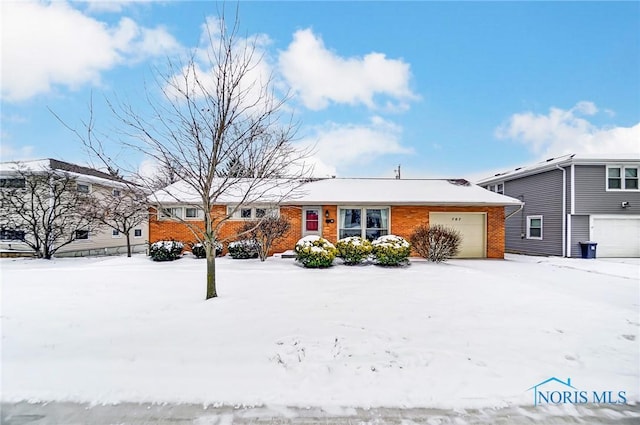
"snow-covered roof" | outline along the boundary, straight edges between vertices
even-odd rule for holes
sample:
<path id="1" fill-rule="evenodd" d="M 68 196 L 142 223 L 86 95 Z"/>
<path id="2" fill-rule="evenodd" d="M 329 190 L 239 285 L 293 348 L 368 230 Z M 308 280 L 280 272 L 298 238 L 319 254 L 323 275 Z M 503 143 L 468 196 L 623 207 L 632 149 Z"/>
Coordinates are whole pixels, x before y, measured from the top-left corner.
<path id="1" fill-rule="evenodd" d="M 278 204 L 284 199 L 298 199 L 302 194 L 300 187 L 304 184 L 296 180 L 282 179 L 262 179 L 258 180 L 245 178 L 216 178 L 213 183 L 212 193 L 214 193 L 218 204 L 229 204 L 250 202 L 255 203 Z M 197 204 L 201 203 L 201 198 L 196 190 L 185 181 L 180 181 L 153 193 L 149 198 L 153 202 L 164 204 L 178 203 Z"/>
<path id="2" fill-rule="evenodd" d="M 276 203 L 294 205 L 324 205 L 328 204 L 351 205 L 484 205 L 492 206 L 521 205 L 519 200 L 492 192 L 463 180 L 429 179 L 377 179 L 355 178 L 333 178 L 310 181 L 302 183 L 280 180 L 275 181 L 272 188 L 268 188 L 268 182 L 263 182 L 262 193 L 255 192 L 247 198 L 253 203 Z M 184 182 L 178 182 L 154 194 L 151 198 L 159 203 L 199 203 L 199 196 Z M 248 183 L 239 181 L 237 186 L 218 197 L 217 204 L 229 204 L 238 203 Z"/>
<path id="3" fill-rule="evenodd" d="M 606 155 L 598 154 L 570 154 L 552 158 L 533 164 L 523 166 L 510 170 L 504 171 L 482 179 L 477 182 L 479 185 L 518 178 L 556 168 L 559 166 L 566 166 L 572 164 L 582 164 L 586 165 L 591 164 L 596 165 L 600 164 L 623 163 L 640 163 L 640 151 L 639 153 L 617 154 Z"/>
<path id="4" fill-rule="evenodd" d="M 36 173 L 57 170 L 84 182 L 114 186 L 122 186 L 129 183 L 122 179 L 101 171 L 88 167 L 70 163 L 54 159 L 47 158 L 47 159 L 20 161 L 0 162 L 0 174 L 14 174 L 20 172 Z"/>

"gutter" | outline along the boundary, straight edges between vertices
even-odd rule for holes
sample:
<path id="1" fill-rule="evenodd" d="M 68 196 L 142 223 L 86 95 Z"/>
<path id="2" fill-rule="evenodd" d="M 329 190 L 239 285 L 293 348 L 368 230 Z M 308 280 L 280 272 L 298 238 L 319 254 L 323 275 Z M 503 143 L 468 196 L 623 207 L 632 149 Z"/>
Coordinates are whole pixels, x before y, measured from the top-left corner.
<path id="1" fill-rule="evenodd" d="M 556 163 L 556 168 L 562 171 L 562 233 L 562 250 L 563 256 L 568 257 L 567 248 L 567 233 L 566 228 L 567 224 L 566 203 L 567 198 L 566 187 L 566 170 Z"/>

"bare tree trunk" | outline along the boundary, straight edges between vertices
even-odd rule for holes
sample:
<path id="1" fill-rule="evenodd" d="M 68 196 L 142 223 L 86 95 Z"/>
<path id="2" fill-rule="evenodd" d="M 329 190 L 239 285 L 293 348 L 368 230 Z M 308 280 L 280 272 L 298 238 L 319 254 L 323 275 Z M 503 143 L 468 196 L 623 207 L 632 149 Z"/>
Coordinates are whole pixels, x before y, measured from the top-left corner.
<path id="1" fill-rule="evenodd" d="M 209 240 L 205 244 L 207 267 L 207 291 L 206 300 L 217 297 L 216 287 L 215 270 L 215 247 L 213 241 Z"/>
<path id="2" fill-rule="evenodd" d="M 128 231 L 126 234 L 127 252 L 127 257 L 131 257 L 132 251 L 131 253 L 131 248 L 130 235 Z"/>

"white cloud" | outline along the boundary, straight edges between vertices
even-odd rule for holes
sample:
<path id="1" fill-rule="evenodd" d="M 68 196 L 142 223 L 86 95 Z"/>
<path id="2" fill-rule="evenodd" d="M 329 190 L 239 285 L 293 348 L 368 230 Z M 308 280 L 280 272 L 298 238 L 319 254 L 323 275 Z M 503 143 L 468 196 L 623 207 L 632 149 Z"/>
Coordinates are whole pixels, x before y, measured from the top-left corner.
<path id="1" fill-rule="evenodd" d="M 4 139 L 0 146 L 0 161 L 12 161 L 33 159 L 34 147 L 29 145 L 21 146 L 16 147 L 6 142 L 5 136 L 9 136 L 3 133 L 2 138 Z"/>
<path id="2" fill-rule="evenodd" d="M 356 168 L 364 166 L 385 155 L 398 154 L 410 154 L 412 149 L 402 146 L 400 139 L 402 130 L 400 126 L 376 116 L 367 124 L 344 124 L 328 123 L 312 130 L 312 134 L 301 142 L 301 146 L 314 149 L 314 155 L 308 162 L 314 165 L 314 175 L 318 176 L 337 175 L 351 176 L 357 173 Z"/>
<path id="3" fill-rule="evenodd" d="M 409 88 L 409 82 L 411 75 L 409 64 L 399 59 L 389 59 L 384 54 L 373 52 L 361 57 L 342 57 L 325 47 L 323 40 L 310 29 L 296 31 L 291 43 L 286 50 L 281 52 L 279 58 L 279 65 L 282 73 L 287 82 L 300 97 L 304 105 L 309 109 L 318 110 L 325 108 L 332 102 L 354 105 L 363 104 L 370 108 L 375 108 L 374 96 L 383 95 L 391 97 L 395 102 L 387 103 L 386 108 L 397 109 L 406 109 L 408 101 L 418 98 Z"/>
<path id="4" fill-rule="evenodd" d="M 8 2 L 3 5 L 2 24 L 2 99 L 10 101 L 24 100 L 41 93 L 48 93 L 56 84 L 76 88 L 86 83 L 99 84 L 101 73 L 123 63 L 139 61 L 154 55 L 164 55 L 179 48 L 178 42 L 162 27 L 150 28 L 142 27 L 129 18 L 122 18 L 117 26 L 112 26 L 85 15 L 64 2 L 41 3 L 37 2 Z"/>
<path id="5" fill-rule="evenodd" d="M 507 122 L 496 130 L 496 137 L 503 139 L 511 139 L 525 144 L 532 152 L 541 157 L 556 156 L 569 153 L 604 154 L 640 152 L 638 142 L 640 138 L 640 123 L 627 127 L 596 126 L 585 117 L 594 116 L 600 112 L 593 102 L 581 101 L 568 110 L 552 107 L 547 115 L 530 112 L 517 113 L 511 116 Z M 610 116 L 611 112 L 605 109 L 604 113 Z"/>

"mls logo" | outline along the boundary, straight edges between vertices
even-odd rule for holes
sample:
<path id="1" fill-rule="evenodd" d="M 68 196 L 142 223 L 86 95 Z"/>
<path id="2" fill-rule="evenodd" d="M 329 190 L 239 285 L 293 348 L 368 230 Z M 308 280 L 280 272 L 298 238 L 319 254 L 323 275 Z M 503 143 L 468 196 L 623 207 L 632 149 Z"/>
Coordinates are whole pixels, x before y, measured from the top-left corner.
<path id="1" fill-rule="evenodd" d="M 527 391 L 533 390 L 534 398 L 534 407 L 543 404 L 551 404 L 555 405 L 562 404 L 584 404 L 588 403 L 609 404 L 626 404 L 627 400 L 625 391 L 590 391 L 580 390 L 572 385 L 570 377 L 565 382 L 555 377 L 552 377 L 527 389 Z"/>

